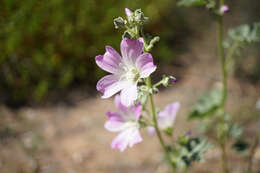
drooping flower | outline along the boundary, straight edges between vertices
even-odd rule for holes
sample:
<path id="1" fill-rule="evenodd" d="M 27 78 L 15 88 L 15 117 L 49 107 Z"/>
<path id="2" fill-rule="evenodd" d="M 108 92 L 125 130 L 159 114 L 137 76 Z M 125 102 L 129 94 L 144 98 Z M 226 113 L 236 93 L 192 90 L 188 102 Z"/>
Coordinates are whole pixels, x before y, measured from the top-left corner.
<path id="1" fill-rule="evenodd" d="M 144 44 L 143 43 L 143 39 L 133 40 L 126 38 L 124 38 L 121 42 L 120 46 L 122 57 L 110 46 L 106 46 L 106 51 L 104 55 L 100 55 L 96 56 L 96 62 L 99 67 L 108 72 L 113 74 L 104 76 L 103 78 L 98 81 L 97 86 L 97 90 L 103 93 L 102 98 L 108 98 L 120 91 L 122 91 L 120 95 L 122 103 L 126 106 L 130 106 L 137 98 L 138 93 L 137 90 L 137 84 L 140 78 L 147 78 L 150 74 L 156 70 L 156 66 L 154 65 L 152 55 L 148 53 L 143 53 Z"/>
<path id="2" fill-rule="evenodd" d="M 223 5 L 220 9 L 220 13 L 223 14 L 229 11 L 229 7 L 227 5 Z"/>
<path id="3" fill-rule="evenodd" d="M 180 103 L 179 102 L 175 102 L 166 106 L 164 110 L 159 112 L 157 116 L 157 121 L 158 127 L 160 130 L 164 130 L 166 132 L 170 134 L 172 129 L 172 127 L 176 118 L 177 114 L 178 111 L 180 107 Z M 148 129 L 148 133 L 154 136 L 155 130 L 152 126 L 149 126 Z"/>
<path id="4" fill-rule="evenodd" d="M 140 117 L 142 109 L 142 108 L 141 104 L 137 104 L 136 106 L 127 107 L 122 104 L 120 100 L 120 96 L 118 94 L 115 98 L 115 104 L 119 112 L 118 113 L 114 112 L 107 112 L 108 119 L 105 124 L 105 128 L 109 131 L 114 132 L 120 132 L 113 140 L 110 146 L 114 149 L 119 149 L 122 153 L 127 147 L 127 146 L 131 147 L 136 144 L 142 141 L 142 138 L 139 131 L 139 125 L 138 121 Z"/>

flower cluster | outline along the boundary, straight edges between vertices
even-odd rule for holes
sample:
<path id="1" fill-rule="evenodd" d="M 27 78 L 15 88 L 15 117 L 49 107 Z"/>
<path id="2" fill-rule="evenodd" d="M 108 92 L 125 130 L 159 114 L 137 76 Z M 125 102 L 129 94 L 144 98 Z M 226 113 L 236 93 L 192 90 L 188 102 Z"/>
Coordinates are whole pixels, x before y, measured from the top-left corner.
<path id="1" fill-rule="evenodd" d="M 137 99 L 144 93 L 139 93 L 140 89 L 138 83 L 144 83 L 156 69 L 152 55 L 146 51 L 152 48 L 156 39 L 148 44 L 147 45 L 146 38 L 142 37 L 135 38 L 139 35 L 139 31 L 135 30 L 134 35 L 131 29 L 137 29 L 146 21 L 148 20 L 139 9 L 134 12 L 128 9 L 125 9 L 127 21 L 120 17 L 115 19 L 114 22 L 117 29 L 125 25 L 129 25 L 127 32 L 132 33 L 131 38 L 124 37 L 121 42 L 120 47 L 121 55 L 114 49 L 110 46 L 105 46 L 106 52 L 102 55 L 95 56 L 96 64 L 102 69 L 109 73 L 110 73 L 99 80 L 96 87 L 102 94 L 102 98 L 109 98 L 117 93 L 121 92 L 115 96 L 115 105 L 119 112 L 107 112 L 108 119 L 105 124 L 105 129 L 112 132 L 119 132 L 110 145 L 114 149 L 119 149 L 122 153 L 129 145 L 129 148 L 143 140 L 140 133 L 141 128 L 146 127 L 152 131 L 154 131 L 155 126 L 151 119 L 152 118 L 145 120 L 142 116 L 142 112 L 147 103 L 141 102 Z M 177 112 L 179 108 L 180 104 L 176 102 L 168 105 L 163 111 L 159 112 L 156 116 L 158 127 L 160 130 L 167 131 L 172 128 Z M 159 85 L 168 86 L 172 83 L 176 82 L 176 78 L 169 76 L 171 77 L 164 76 L 163 79 L 152 87 L 145 87 L 152 90 L 159 90 L 155 87 Z M 145 94 L 152 94 L 149 91 Z"/>

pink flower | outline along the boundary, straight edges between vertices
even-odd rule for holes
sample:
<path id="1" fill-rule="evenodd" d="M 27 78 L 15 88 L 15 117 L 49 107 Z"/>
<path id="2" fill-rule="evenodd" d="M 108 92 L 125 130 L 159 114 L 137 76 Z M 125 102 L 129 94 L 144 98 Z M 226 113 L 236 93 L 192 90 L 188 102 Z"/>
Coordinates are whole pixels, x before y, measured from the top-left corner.
<path id="1" fill-rule="evenodd" d="M 174 122 L 176 118 L 177 113 L 180 107 L 180 103 L 179 102 L 175 102 L 166 106 L 164 110 L 159 112 L 157 116 L 157 120 L 158 128 L 161 130 L 168 131 L 166 130 L 171 129 Z M 147 128 L 149 134 L 154 135 L 155 133 L 155 129 L 151 126 L 149 126 L 148 129 Z"/>
<path id="2" fill-rule="evenodd" d="M 125 12 L 127 16 L 129 16 L 133 13 L 130 9 L 126 8 L 125 7 Z"/>
<path id="3" fill-rule="evenodd" d="M 220 9 L 220 13 L 223 14 L 229 11 L 229 7 L 227 5 L 223 5 Z"/>
<path id="4" fill-rule="evenodd" d="M 137 104 L 136 106 L 127 107 L 122 104 L 120 100 L 120 96 L 118 94 L 115 98 L 115 104 L 117 108 L 119 111 L 119 113 L 111 112 L 107 112 L 108 119 L 105 124 L 105 128 L 109 131 L 114 132 L 120 132 L 113 140 L 110 146 L 114 149 L 119 149 L 122 153 L 126 148 L 127 146 L 131 147 L 136 144 L 142 141 L 142 138 L 139 131 L 139 125 L 138 121 L 140 117 L 142 109 L 142 108 L 141 104 Z"/>
<path id="5" fill-rule="evenodd" d="M 122 91 L 120 95 L 122 103 L 126 106 L 130 106 L 137 98 L 138 93 L 137 90 L 137 84 L 140 78 L 147 78 L 150 74 L 156 70 L 156 66 L 154 65 L 152 55 L 148 53 L 143 53 L 143 49 L 144 45 L 143 43 L 143 39 L 133 40 L 126 38 L 124 38 L 121 42 L 120 46 L 122 57 L 110 46 L 106 46 L 106 51 L 104 55 L 100 55 L 96 56 L 96 62 L 99 67 L 108 72 L 113 73 L 105 76 L 99 80 L 96 87 L 98 91 L 102 92 L 103 94 L 102 98 L 108 98 L 120 91 Z"/>

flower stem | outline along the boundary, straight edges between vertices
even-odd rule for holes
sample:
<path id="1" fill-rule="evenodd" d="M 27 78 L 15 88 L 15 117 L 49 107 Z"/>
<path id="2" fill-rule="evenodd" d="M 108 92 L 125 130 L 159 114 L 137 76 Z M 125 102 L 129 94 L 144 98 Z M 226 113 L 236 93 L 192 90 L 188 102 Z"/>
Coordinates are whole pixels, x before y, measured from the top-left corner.
<path id="1" fill-rule="evenodd" d="M 175 165 L 171 162 L 171 159 L 169 153 L 167 149 L 167 147 L 163 139 L 160 131 L 158 127 L 156 112 L 154 103 L 152 94 L 150 92 L 149 97 L 149 98 L 151 106 L 153 120 L 154 126 L 156 133 L 156 134 L 163 149 L 168 161 L 172 168 L 172 172 L 175 173 L 176 171 Z M 149 76 L 146 81 L 147 86 L 150 88 L 152 88 L 151 82 L 151 78 Z"/>
<path id="2" fill-rule="evenodd" d="M 260 128 L 256 137 L 252 147 L 250 151 L 248 162 L 248 164 L 247 173 L 252 173 L 252 171 L 253 159 L 258 145 L 260 141 Z"/>
<path id="3" fill-rule="evenodd" d="M 223 40 L 223 17 L 224 16 L 220 15 L 218 17 L 218 56 L 220 57 L 221 63 L 222 81 L 223 87 L 221 104 L 220 109 L 222 109 L 221 113 L 224 115 L 226 102 L 227 98 L 227 74 L 226 61 L 224 53 Z M 219 144 L 222 151 L 222 157 L 221 155 L 222 161 L 222 172 L 225 173 L 229 173 L 227 160 L 226 147 L 226 135 L 224 132 L 219 138 Z M 224 4 L 224 0 L 220 0 L 219 3 L 220 9 Z M 223 123 L 224 119 L 225 118 L 220 118 L 218 122 L 219 124 L 222 123 Z"/>

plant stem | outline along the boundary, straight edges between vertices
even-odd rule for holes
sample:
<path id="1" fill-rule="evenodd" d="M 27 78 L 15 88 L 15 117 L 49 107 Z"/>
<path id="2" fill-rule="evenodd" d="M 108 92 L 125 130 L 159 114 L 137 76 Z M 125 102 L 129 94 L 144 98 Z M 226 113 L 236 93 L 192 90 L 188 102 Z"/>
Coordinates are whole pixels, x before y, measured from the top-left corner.
<path id="1" fill-rule="evenodd" d="M 163 149 L 168 161 L 172 168 L 172 172 L 174 173 L 176 172 L 175 170 L 175 166 L 171 161 L 171 159 L 169 153 L 167 149 L 167 147 L 163 139 L 160 131 L 158 127 L 156 112 L 154 103 L 152 94 L 150 92 L 149 97 L 149 98 L 151 106 L 153 120 L 154 126 L 156 133 L 156 134 Z M 151 78 L 149 76 L 146 81 L 147 86 L 150 88 L 152 88 L 151 82 Z"/>
<path id="2" fill-rule="evenodd" d="M 224 53 L 223 40 L 223 17 L 224 16 L 220 15 L 218 17 L 218 56 L 220 57 L 221 63 L 222 81 L 223 86 L 222 97 L 221 105 L 220 109 L 222 109 L 221 113 L 224 115 L 226 102 L 227 96 L 227 74 L 226 61 Z M 222 152 L 222 157 L 221 155 L 222 161 L 222 172 L 225 173 L 229 173 L 227 160 L 226 147 L 226 134 L 222 133 L 219 138 L 219 142 Z M 219 3 L 219 7 L 221 8 L 224 4 L 224 0 L 220 0 Z M 223 118 L 220 118 L 218 123 L 223 123 Z"/>
<path id="3" fill-rule="evenodd" d="M 233 43 L 233 44 L 227 53 L 226 58 L 227 63 L 233 56 L 239 46 L 239 44 L 240 43 L 237 42 Z"/>
<path id="4" fill-rule="evenodd" d="M 252 171 L 253 159 L 258 145 L 260 141 L 260 128 L 257 134 L 256 138 L 250 151 L 249 159 L 248 160 L 248 164 L 247 173 L 252 173 Z"/>

